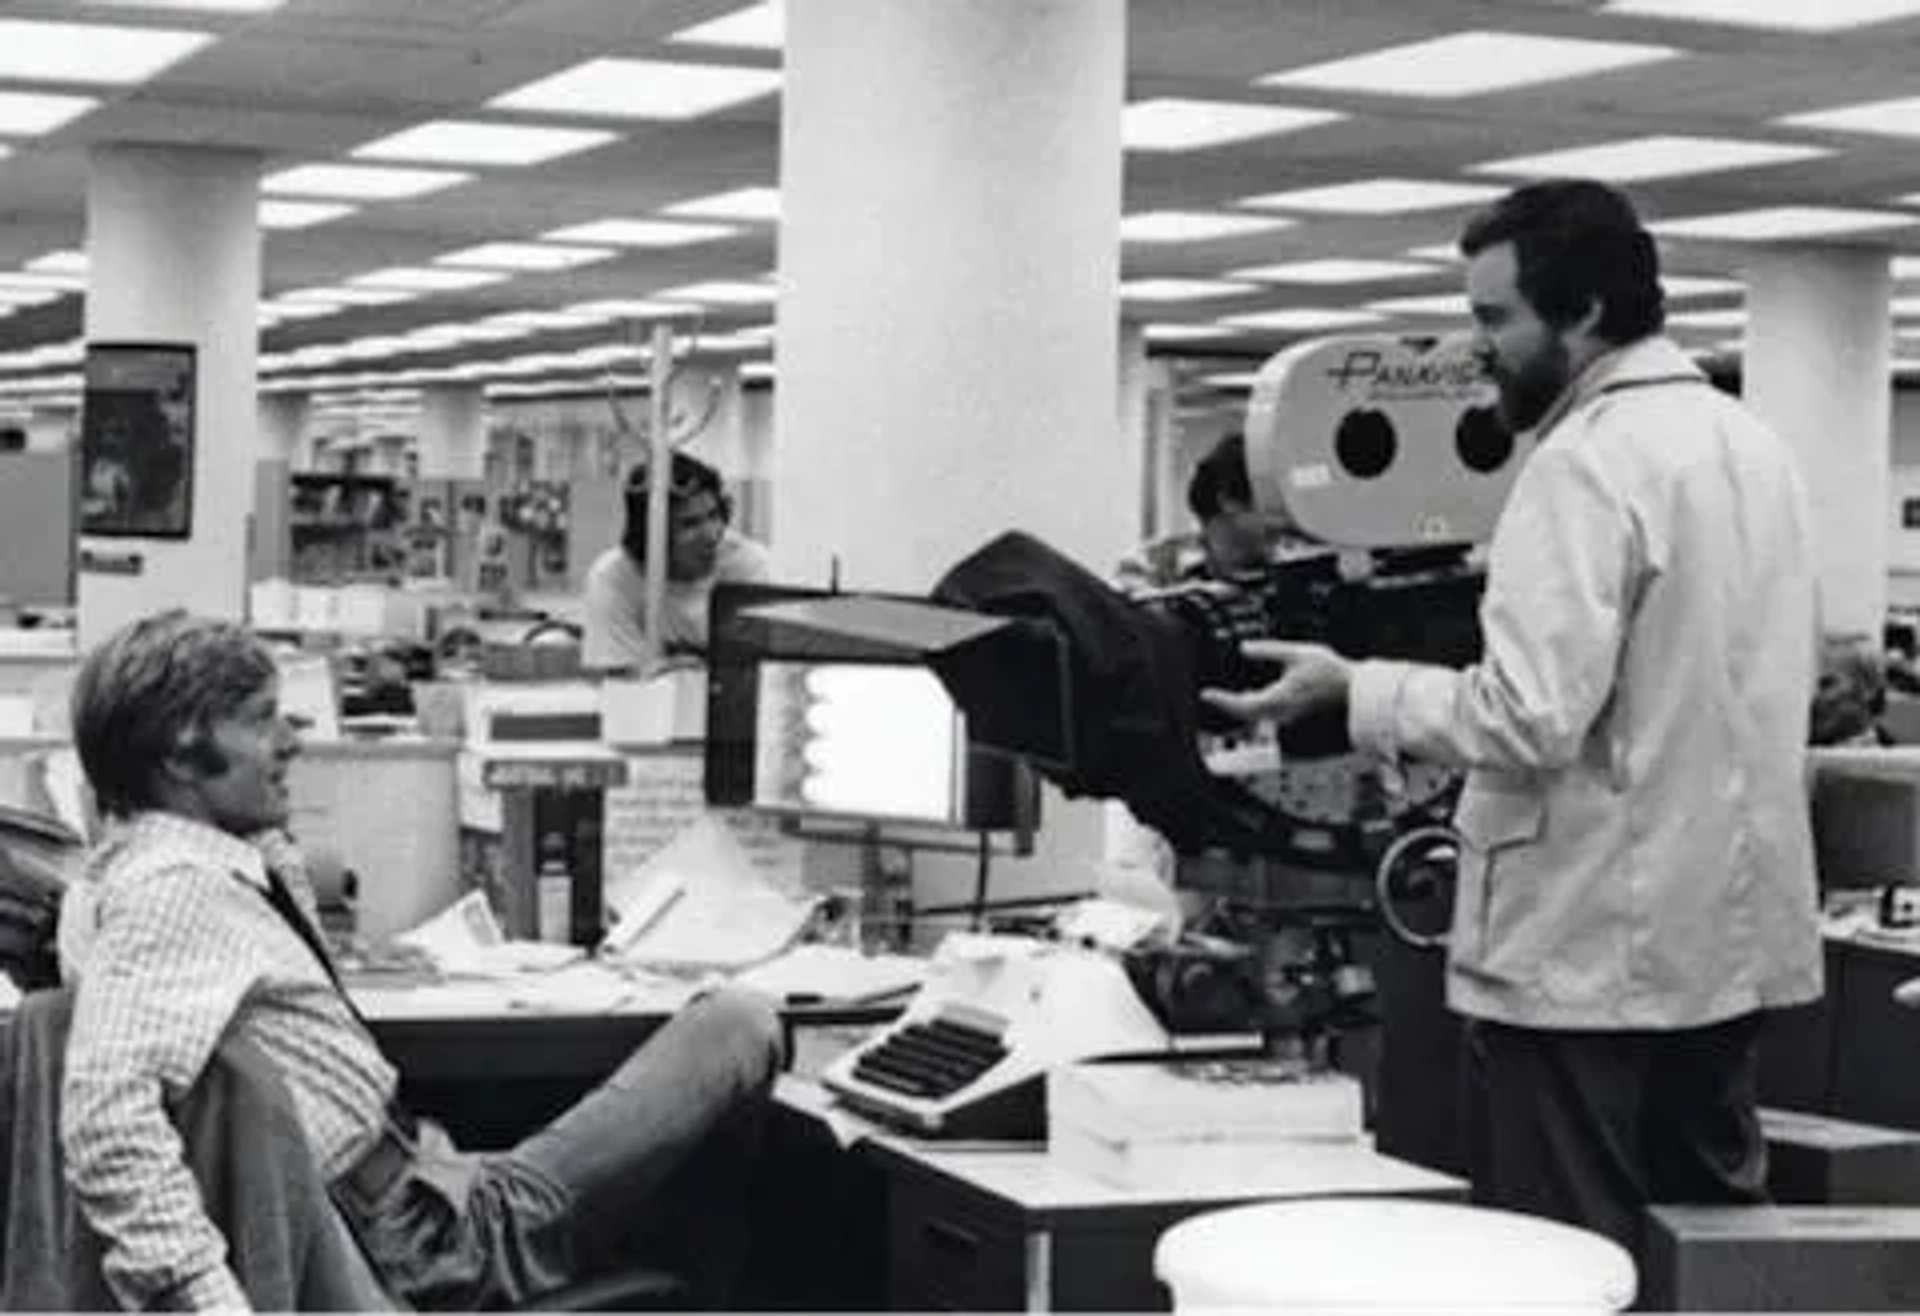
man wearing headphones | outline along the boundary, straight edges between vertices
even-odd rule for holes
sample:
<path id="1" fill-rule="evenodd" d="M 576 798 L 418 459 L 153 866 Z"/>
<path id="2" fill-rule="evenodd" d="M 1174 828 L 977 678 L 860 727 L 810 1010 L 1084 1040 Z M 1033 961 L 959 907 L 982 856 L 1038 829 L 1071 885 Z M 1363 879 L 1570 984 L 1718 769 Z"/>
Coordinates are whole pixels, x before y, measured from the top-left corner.
<path id="1" fill-rule="evenodd" d="M 607 550 L 590 566 L 585 585 L 582 665 L 597 670 L 639 669 L 648 659 L 649 634 L 657 635 L 661 655 L 705 652 L 711 594 L 716 582 L 758 582 L 769 578 L 768 554 L 763 546 L 729 529 L 731 509 L 718 470 L 681 452 L 671 457 L 668 509 L 666 580 L 660 618 L 647 618 L 644 557 L 647 533 L 648 469 L 640 465 L 627 477 L 625 528 L 620 544 Z"/>

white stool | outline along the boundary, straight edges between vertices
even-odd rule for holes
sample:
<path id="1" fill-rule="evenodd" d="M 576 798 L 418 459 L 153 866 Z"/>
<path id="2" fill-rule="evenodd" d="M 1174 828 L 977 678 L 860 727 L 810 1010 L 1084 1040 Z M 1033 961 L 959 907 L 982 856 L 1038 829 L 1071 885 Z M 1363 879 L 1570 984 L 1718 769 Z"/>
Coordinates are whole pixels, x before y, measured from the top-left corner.
<path id="1" fill-rule="evenodd" d="M 1155 1275 L 1170 1288 L 1177 1311 L 1218 1307 L 1485 1311 L 1496 1310 L 1615 1312 L 1627 1308 L 1637 1292 L 1634 1262 L 1626 1250 L 1604 1236 L 1549 1220 L 1503 1211 L 1441 1202 L 1383 1198 L 1330 1198 L 1271 1202 L 1206 1213 L 1183 1221 L 1163 1233 L 1154 1252 Z"/>

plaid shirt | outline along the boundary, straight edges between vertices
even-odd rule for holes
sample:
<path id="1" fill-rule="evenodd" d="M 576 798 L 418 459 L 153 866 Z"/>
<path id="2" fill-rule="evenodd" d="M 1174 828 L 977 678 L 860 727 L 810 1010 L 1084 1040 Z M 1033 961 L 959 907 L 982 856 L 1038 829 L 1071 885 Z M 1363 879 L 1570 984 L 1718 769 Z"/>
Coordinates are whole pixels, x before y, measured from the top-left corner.
<path id="1" fill-rule="evenodd" d="M 165 1104 L 190 1088 L 230 1028 L 242 1029 L 268 1053 L 288 1082 L 297 1114 L 324 1176 L 338 1176 L 373 1141 L 396 1086 L 396 1075 L 308 947 L 267 900 L 267 866 L 274 866 L 311 920 L 315 912 L 311 889 L 291 841 L 278 833 L 246 841 L 180 816 L 148 812 L 115 830 L 91 857 L 79 900 L 66 912 L 81 923 L 64 938 L 79 978 L 62 1101 L 62 1137 L 67 1177 L 87 1220 L 105 1241 L 104 1277 L 128 1307 L 245 1308 L 246 1299 L 227 1263 L 224 1237 L 205 1212 Z"/>

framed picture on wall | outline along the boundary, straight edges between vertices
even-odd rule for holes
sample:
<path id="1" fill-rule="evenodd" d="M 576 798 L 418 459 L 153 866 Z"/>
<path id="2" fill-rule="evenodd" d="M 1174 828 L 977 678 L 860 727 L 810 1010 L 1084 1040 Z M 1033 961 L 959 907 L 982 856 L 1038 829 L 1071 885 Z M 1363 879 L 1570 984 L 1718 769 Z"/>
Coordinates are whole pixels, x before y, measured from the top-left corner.
<path id="1" fill-rule="evenodd" d="M 1903 529 L 1920 529 L 1920 497 L 1902 498 L 1901 507 L 1901 524 Z"/>
<path id="2" fill-rule="evenodd" d="M 186 539 L 192 527 L 192 480 L 196 416 L 196 350 L 191 344 L 95 343 L 87 344 L 81 429 L 80 532 L 86 535 Z"/>

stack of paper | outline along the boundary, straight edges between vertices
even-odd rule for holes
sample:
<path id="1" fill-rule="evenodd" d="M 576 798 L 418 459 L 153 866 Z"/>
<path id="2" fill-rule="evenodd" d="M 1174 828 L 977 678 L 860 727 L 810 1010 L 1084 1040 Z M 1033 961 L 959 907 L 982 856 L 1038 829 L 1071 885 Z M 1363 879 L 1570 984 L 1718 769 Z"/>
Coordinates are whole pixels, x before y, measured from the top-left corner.
<path id="1" fill-rule="evenodd" d="M 1360 1082 L 1346 1074 L 1309 1068 L 1297 1061 L 1256 1057 L 1245 1059 L 1196 1059 L 1162 1062 L 1073 1064 L 1054 1070 L 1048 1078 L 1049 1153 L 1056 1161 L 1090 1176 L 1122 1185 L 1213 1183 L 1232 1176 L 1250 1157 L 1285 1155 L 1287 1146 L 1303 1142 L 1355 1142 L 1365 1134 Z"/>

